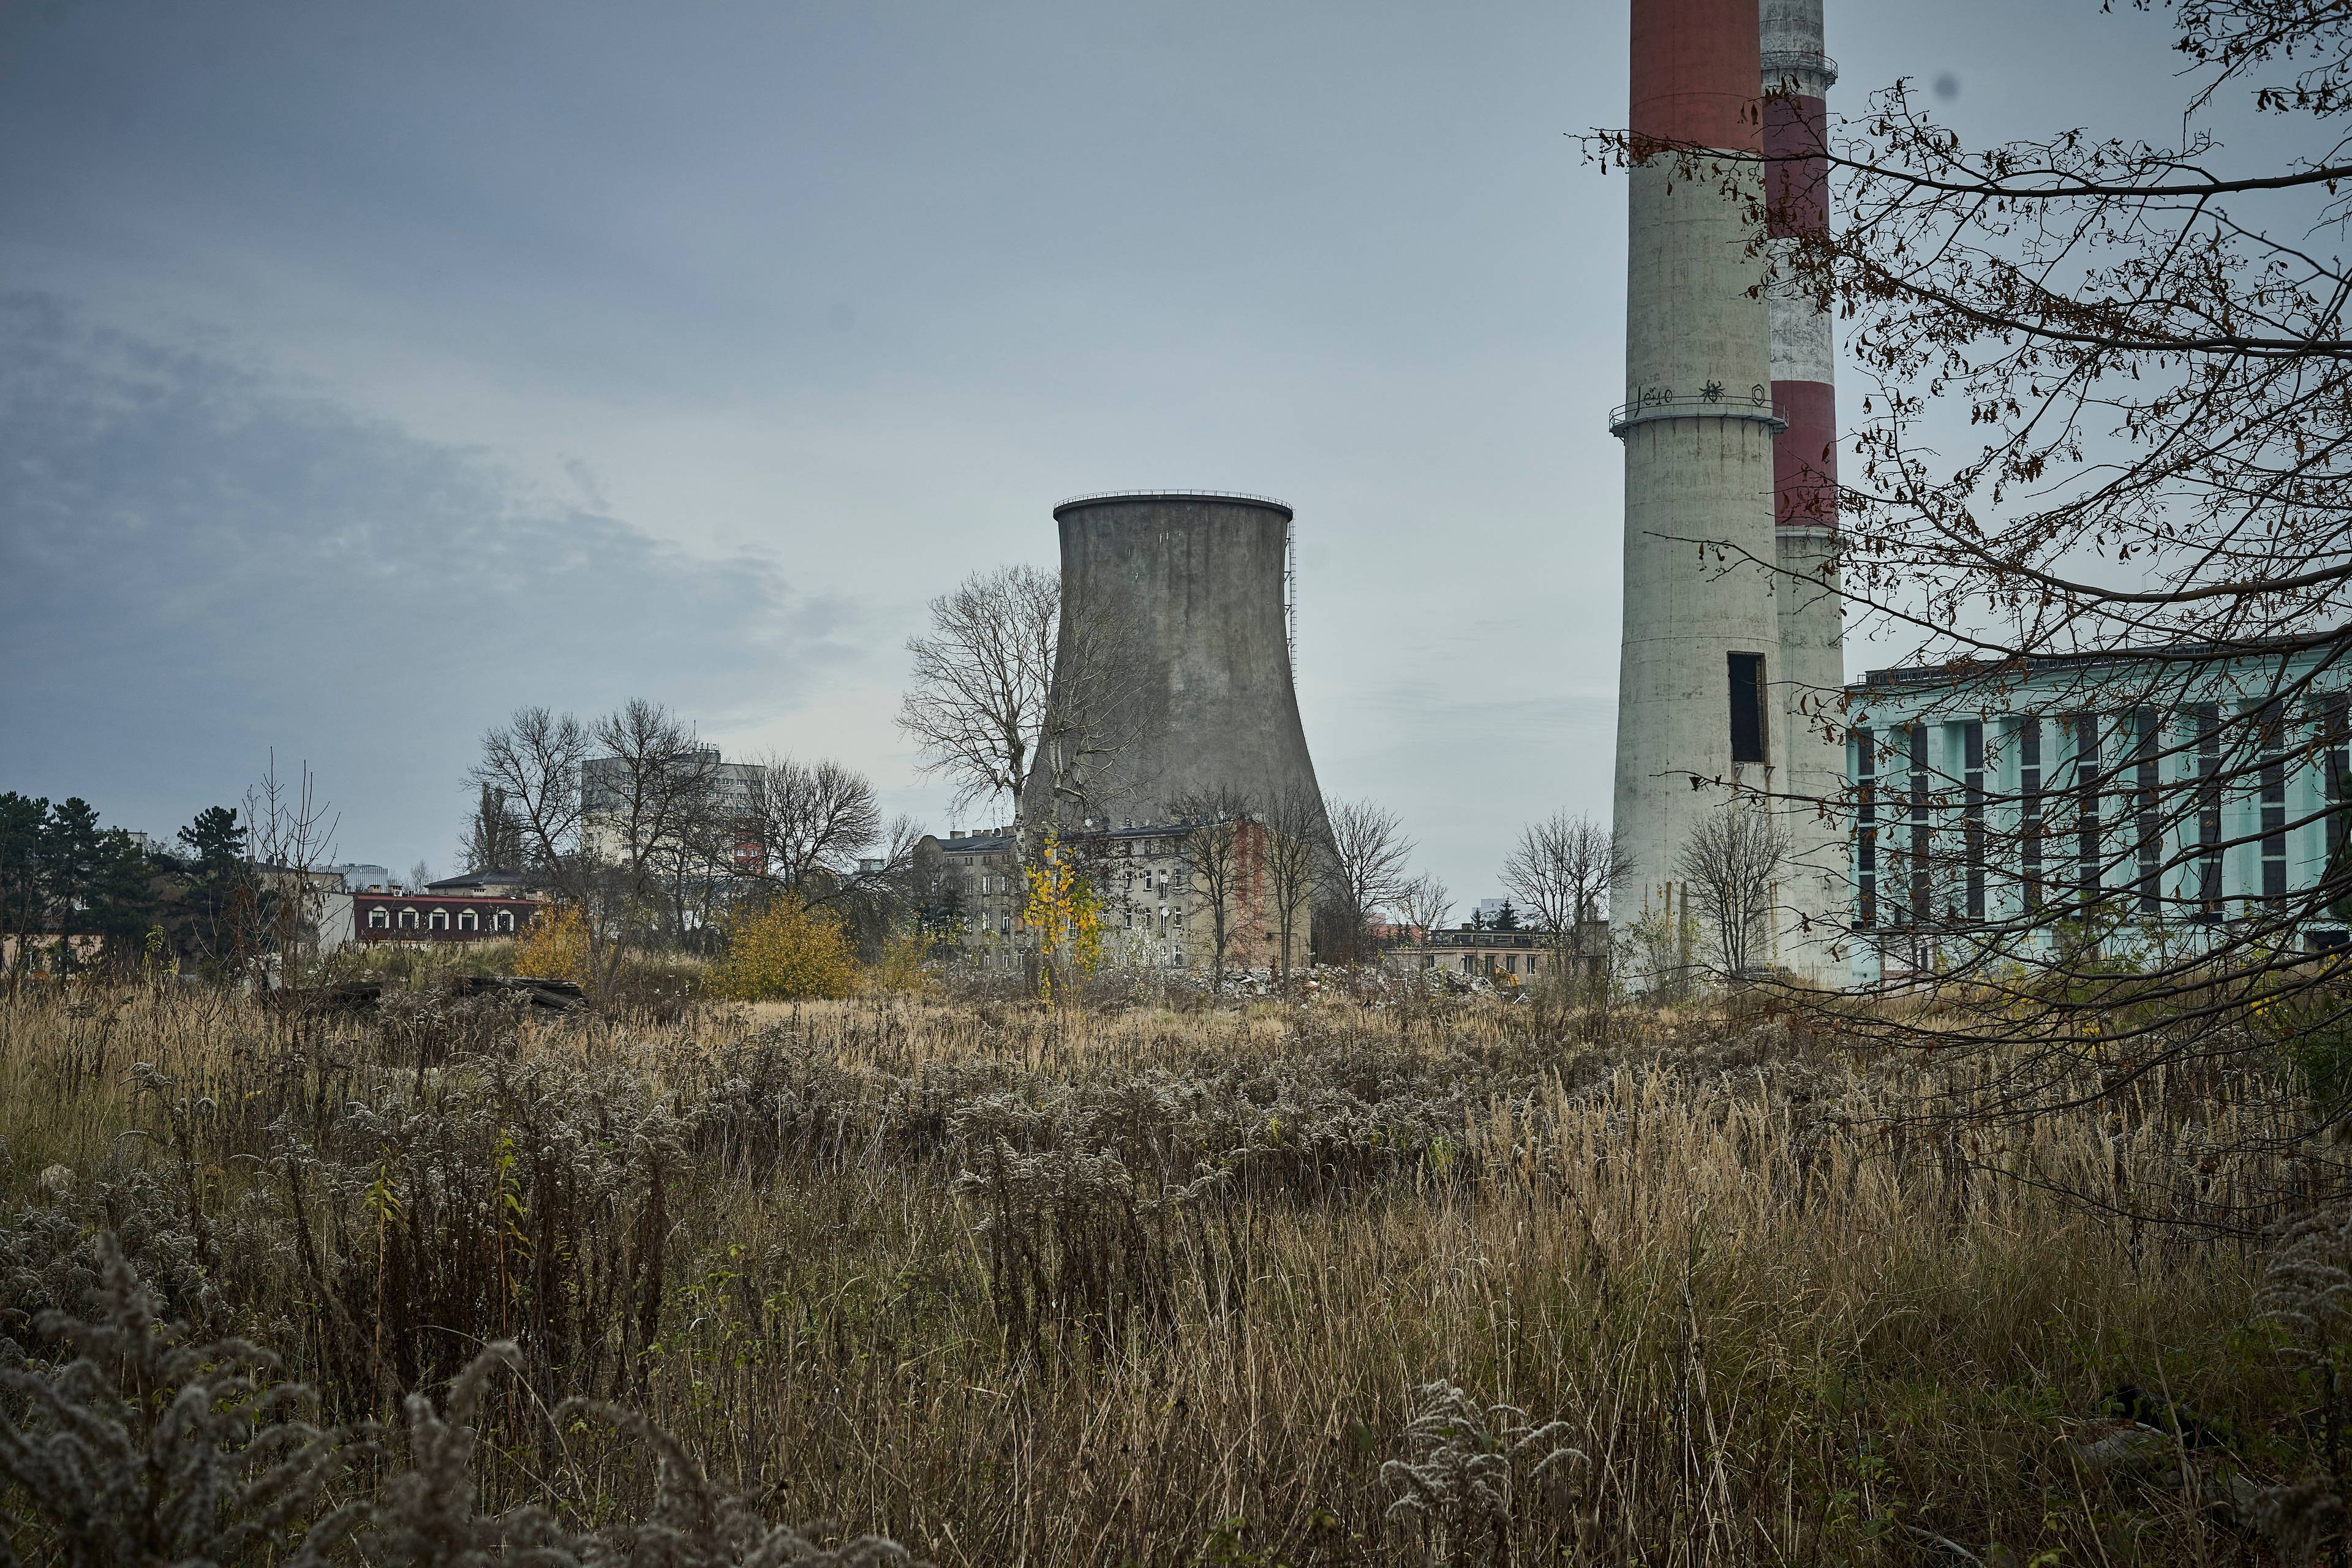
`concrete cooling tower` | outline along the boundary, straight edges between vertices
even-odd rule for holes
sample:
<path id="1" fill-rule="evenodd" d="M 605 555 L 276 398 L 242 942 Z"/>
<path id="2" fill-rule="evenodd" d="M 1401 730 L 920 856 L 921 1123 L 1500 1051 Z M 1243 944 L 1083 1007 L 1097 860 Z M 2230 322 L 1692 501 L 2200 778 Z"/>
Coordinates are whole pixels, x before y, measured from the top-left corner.
<path id="1" fill-rule="evenodd" d="M 1318 788 L 1295 694 L 1286 586 L 1292 510 L 1269 499 L 1212 492 L 1141 491 L 1077 497 L 1054 509 L 1060 534 L 1062 605 L 1053 701 L 1073 731 L 1058 740 L 1049 730 L 1024 792 L 1024 815 L 1034 817 L 1050 808 L 1067 828 L 1164 820 L 1187 797 L 1230 790 L 1262 807 L 1288 790 Z"/>

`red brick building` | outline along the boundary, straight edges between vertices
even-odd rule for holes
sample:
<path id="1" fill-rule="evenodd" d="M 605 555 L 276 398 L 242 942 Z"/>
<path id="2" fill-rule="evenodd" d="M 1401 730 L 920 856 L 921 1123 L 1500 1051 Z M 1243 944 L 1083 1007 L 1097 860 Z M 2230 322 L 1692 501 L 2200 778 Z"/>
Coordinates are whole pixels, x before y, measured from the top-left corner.
<path id="1" fill-rule="evenodd" d="M 446 894 L 370 891 L 352 894 L 354 934 L 362 942 L 466 942 L 518 936 L 528 930 L 543 905 L 532 899 L 477 894 Z"/>

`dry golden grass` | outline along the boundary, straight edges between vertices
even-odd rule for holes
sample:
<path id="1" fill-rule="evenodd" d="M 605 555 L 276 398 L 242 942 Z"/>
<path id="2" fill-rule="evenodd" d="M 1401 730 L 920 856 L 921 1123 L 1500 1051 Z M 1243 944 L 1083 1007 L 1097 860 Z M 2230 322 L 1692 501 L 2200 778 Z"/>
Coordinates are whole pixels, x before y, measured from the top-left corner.
<path id="1" fill-rule="evenodd" d="M 222 1310 L 352 1415 L 388 1410 L 403 1369 L 441 1377 L 480 1340 L 510 1334 L 538 1361 L 509 1413 L 493 1489 L 595 1515 L 644 1494 L 645 1455 L 548 1426 L 532 1400 L 571 1390 L 626 1395 L 774 1513 L 887 1533 L 940 1563 L 1959 1563 L 1929 1538 L 2056 1562 L 2234 1562 L 2260 1550 L 2241 1524 L 2203 1506 L 2219 1468 L 2277 1479 L 2304 1462 L 2298 1386 L 2253 1322 L 2260 1249 L 2190 1229 L 2101 1218 L 2101 1204 L 2190 1218 L 2232 1181 L 2277 1182 L 2237 1154 L 2278 1113 L 2275 1097 L 2151 1081 L 2133 1100 L 2003 1131 L 1928 1132 L 1889 1117 L 1927 1091 L 1968 1092 L 1958 1068 L 1856 1058 L 1778 1024 L 1632 1017 L 1607 1056 L 1538 1035 L 1522 1007 L 1381 1012 L 1346 1005 L 1097 1016 L 883 996 L 706 1013 L 665 1029 L 406 1005 L 379 1019 L 306 1020 L 218 995 L 141 990 L 0 1001 L 0 1192 L 12 1212 L 98 1225 L 146 1191 L 154 1257 L 194 1258 Z M 1574 1450 L 1545 1488 L 1523 1479 L 1489 1531 L 1429 1534 L 1386 1513 L 1415 1391 L 1437 1381 L 1565 1426 Z M 2102 1394 L 2131 1381 L 2232 1427 L 2234 1454 L 2144 1479 L 2096 1473 L 2069 1442 L 2103 1431 Z M 15 1334 L 42 1285 L 19 1225 L 0 1328 Z"/>

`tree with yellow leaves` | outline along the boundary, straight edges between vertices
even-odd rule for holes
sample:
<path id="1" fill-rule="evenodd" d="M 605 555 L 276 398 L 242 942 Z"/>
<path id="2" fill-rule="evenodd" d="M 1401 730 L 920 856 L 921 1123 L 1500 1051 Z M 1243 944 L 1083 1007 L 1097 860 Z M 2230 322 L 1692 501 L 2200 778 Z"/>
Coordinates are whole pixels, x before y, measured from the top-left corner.
<path id="1" fill-rule="evenodd" d="M 511 965 L 518 975 L 573 982 L 585 985 L 593 979 L 586 912 L 579 904 L 561 903 L 540 910 L 517 948 Z"/>
<path id="2" fill-rule="evenodd" d="M 1066 996 L 1076 975 L 1095 970 L 1101 959 L 1099 901 L 1089 880 L 1065 849 L 1057 830 L 1048 828 L 1034 862 L 1024 869 L 1029 893 L 1022 918 L 1024 925 L 1037 934 L 1040 994 L 1051 1002 L 1058 990 Z"/>

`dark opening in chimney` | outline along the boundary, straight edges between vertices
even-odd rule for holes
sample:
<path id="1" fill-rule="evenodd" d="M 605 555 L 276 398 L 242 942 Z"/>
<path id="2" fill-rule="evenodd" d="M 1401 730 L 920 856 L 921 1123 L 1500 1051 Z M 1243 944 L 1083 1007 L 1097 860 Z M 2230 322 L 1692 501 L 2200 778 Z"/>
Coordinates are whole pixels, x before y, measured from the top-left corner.
<path id="1" fill-rule="evenodd" d="M 1768 761 L 1764 695 L 1765 684 L 1764 656 L 1759 653 L 1728 653 L 1731 759 L 1735 763 L 1764 763 Z"/>

